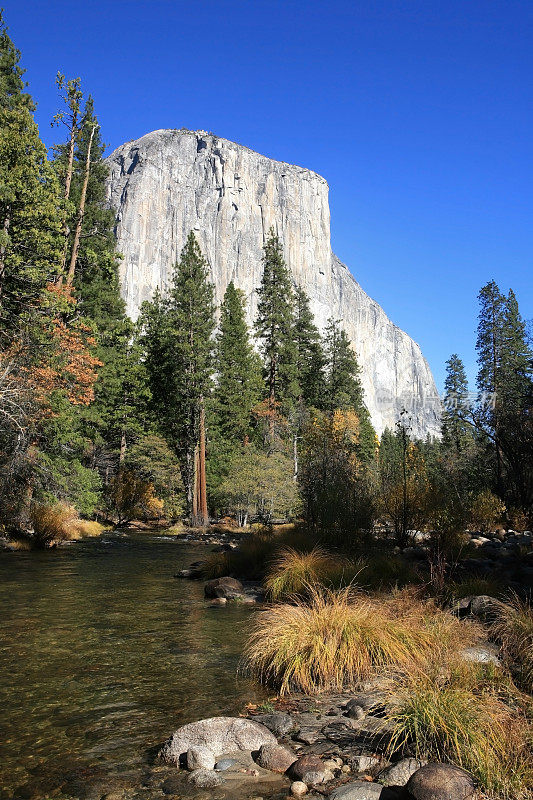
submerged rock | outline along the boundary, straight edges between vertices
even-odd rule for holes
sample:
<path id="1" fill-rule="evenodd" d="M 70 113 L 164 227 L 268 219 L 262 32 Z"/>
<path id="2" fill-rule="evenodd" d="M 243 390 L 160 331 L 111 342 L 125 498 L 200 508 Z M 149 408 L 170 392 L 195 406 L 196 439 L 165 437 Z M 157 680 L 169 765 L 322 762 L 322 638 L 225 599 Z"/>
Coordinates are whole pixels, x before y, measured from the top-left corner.
<path id="1" fill-rule="evenodd" d="M 199 788 L 210 788 L 218 786 L 222 783 L 222 779 L 220 775 L 213 770 L 207 769 L 200 769 L 190 773 L 189 780 L 193 785 Z"/>
<path id="2" fill-rule="evenodd" d="M 232 599 L 236 596 L 243 594 L 244 588 L 241 582 L 234 578 L 228 576 L 211 580 L 207 582 L 204 588 L 204 594 L 207 599 L 223 598 Z"/>

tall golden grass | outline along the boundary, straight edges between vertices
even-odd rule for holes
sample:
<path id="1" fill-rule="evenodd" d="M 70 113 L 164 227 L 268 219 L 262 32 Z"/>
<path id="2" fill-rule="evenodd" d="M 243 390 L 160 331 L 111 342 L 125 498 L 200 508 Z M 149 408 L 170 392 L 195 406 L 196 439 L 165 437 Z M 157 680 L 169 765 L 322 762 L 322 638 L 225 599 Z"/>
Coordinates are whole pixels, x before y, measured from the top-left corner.
<path id="1" fill-rule="evenodd" d="M 499 601 L 495 606 L 496 618 L 491 627 L 493 636 L 501 643 L 502 651 L 507 664 L 513 673 L 518 684 L 527 692 L 533 693 L 533 610 L 530 604 L 513 594 L 507 602 Z"/>
<path id="2" fill-rule="evenodd" d="M 353 564 L 346 560 L 331 554 L 319 547 L 315 547 L 308 552 L 300 552 L 290 546 L 281 550 L 271 564 L 265 583 L 268 595 L 272 600 L 286 599 L 307 594 L 309 586 L 320 584 L 327 586 L 332 583 L 339 584 L 344 578 L 346 583 L 350 583 L 356 574 Z"/>
<path id="3" fill-rule="evenodd" d="M 54 543 L 69 540 L 77 539 L 87 536 L 99 536 L 105 527 L 95 521 L 80 519 L 74 507 L 60 501 L 48 503 L 36 503 L 31 507 L 30 517 L 34 532 L 35 544 L 40 547 L 48 547 Z"/>
<path id="4" fill-rule="evenodd" d="M 400 668 L 411 670 L 422 669 L 428 660 L 441 657 L 444 652 L 463 648 L 477 637 L 476 627 L 462 624 L 450 614 L 439 610 L 432 602 L 421 602 L 412 592 L 397 593 L 386 600 L 367 596 L 350 587 L 338 590 L 308 587 L 308 598 L 273 606 L 257 614 L 245 652 L 245 664 L 262 682 L 274 685 L 282 695 L 292 690 L 310 693 L 347 688 L 366 677 L 376 668 Z"/>
<path id="5" fill-rule="evenodd" d="M 425 671 L 406 672 L 396 684 L 390 699 L 390 720 L 395 728 L 390 745 L 391 752 L 406 751 L 420 758 L 455 763 L 470 771 L 478 780 L 486 792 L 484 796 L 504 800 L 519 800 L 528 796 L 527 788 L 532 779 L 531 730 L 525 717 L 515 708 L 510 707 L 497 693 L 498 683 L 480 679 L 480 665 L 469 665 L 452 659 L 451 662 L 437 662 Z"/>

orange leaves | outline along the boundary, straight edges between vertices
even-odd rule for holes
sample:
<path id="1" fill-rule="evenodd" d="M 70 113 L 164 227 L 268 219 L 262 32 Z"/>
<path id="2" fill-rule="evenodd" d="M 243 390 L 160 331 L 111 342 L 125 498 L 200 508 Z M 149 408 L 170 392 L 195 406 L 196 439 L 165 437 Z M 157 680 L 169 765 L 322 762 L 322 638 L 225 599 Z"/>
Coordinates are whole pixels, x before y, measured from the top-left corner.
<path id="1" fill-rule="evenodd" d="M 50 338 L 50 349 L 47 362 L 31 370 L 31 380 L 36 395 L 40 402 L 46 405 L 46 399 L 54 391 L 63 390 L 73 405 L 89 405 L 94 398 L 94 387 L 97 377 L 97 370 L 103 363 L 90 351 L 95 344 L 95 339 L 90 335 L 90 329 L 82 323 L 71 325 L 56 317 L 51 321 Z"/>

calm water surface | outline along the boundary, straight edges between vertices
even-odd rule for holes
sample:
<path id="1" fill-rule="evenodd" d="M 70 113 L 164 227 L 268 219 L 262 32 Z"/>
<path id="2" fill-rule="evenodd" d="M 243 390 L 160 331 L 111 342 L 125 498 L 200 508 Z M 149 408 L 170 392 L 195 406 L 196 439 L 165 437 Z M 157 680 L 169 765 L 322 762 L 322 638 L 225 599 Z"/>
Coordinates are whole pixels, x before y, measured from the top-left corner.
<path id="1" fill-rule="evenodd" d="M 153 758 L 150 750 L 184 722 L 241 709 L 245 702 L 262 697 L 260 688 L 235 676 L 252 609 L 236 605 L 211 609 L 203 599 L 203 583 L 173 579 L 176 570 L 205 555 L 206 548 L 140 534 L 87 540 L 58 550 L 39 553 L 0 553 L 0 800 L 21 800 L 77 794 L 80 787 L 120 777 L 139 780 Z"/>

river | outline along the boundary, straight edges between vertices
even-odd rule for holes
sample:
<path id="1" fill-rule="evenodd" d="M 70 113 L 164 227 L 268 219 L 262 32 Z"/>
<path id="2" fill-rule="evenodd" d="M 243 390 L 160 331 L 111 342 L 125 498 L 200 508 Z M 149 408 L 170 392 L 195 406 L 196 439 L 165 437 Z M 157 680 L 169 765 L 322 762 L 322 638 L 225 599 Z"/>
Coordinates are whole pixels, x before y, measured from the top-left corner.
<path id="1" fill-rule="evenodd" d="M 180 725 L 200 718 L 239 711 L 247 701 L 265 697 L 260 688 L 236 674 L 252 609 L 235 604 L 213 609 L 203 600 L 203 583 L 173 579 L 174 572 L 206 554 L 205 546 L 180 544 L 175 538 L 140 534 L 112 534 L 46 552 L 0 552 L 0 800 L 34 800 L 51 797 L 88 797 L 99 797 L 104 788 L 121 781 L 136 785 L 150 767 L 155 747 Z"/>

